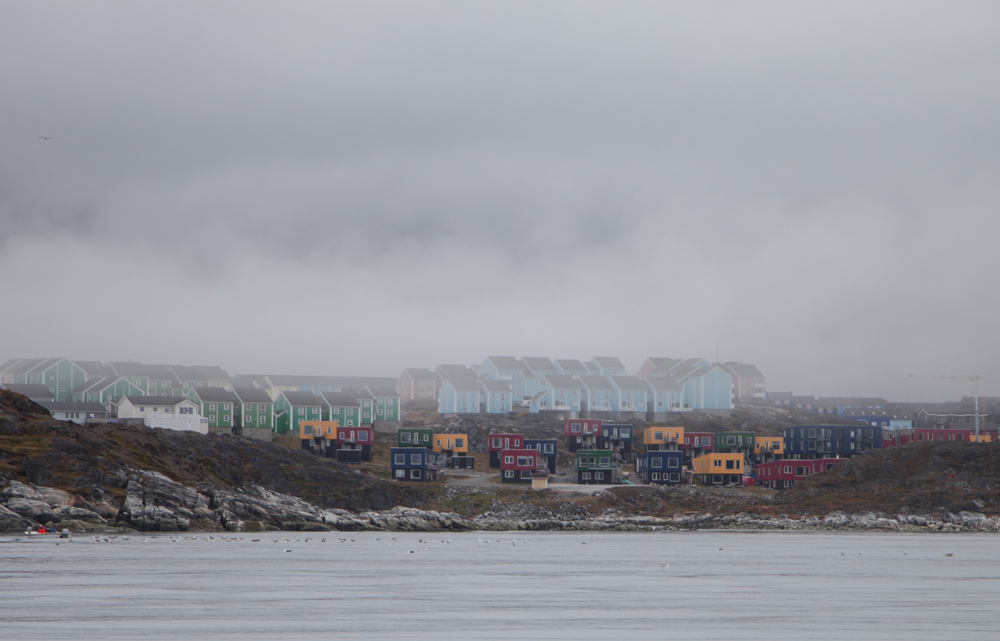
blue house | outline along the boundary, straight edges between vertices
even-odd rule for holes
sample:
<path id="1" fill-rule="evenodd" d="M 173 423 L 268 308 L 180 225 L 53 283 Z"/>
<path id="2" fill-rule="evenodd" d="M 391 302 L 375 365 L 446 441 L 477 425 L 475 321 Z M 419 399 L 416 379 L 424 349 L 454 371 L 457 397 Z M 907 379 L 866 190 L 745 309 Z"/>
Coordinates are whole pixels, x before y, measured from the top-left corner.
<path id="1" fill-rule="evenodd" d="M 550 474 L 556 474 L 557 439 L 525 439 L 524 444 L 524 449 L 533 449 L 539 452 L 545 459 L 547 468 Z"/>
<path id="2" fill-rule="evenodd" d="M 731 410 L 733 403 L 733 383 L 731 375 L 719 366 L 711 364 L 694 369 L 682 378 L 676 379 L 683 389 L 683 402 L 693 410 L 711 409 L 716 410 Z"/>
<path id="3" fill-rule="evenodd" d="M 591 370 L 602 376 L 623 376 L 627 374 L 624 364 L 616 357 L 593 357 L 587 365 L 592 365 Z"/>
<path id="4" fill-rule="evenodd" d="M 784 443 L 784 458 L 789 459 L 848 458 L 882 447 L 882 429 L 875 427 L 843 426 L 833 425 L 807 425 L 787 428 L 783 429 Z"/>
<path id="5" fill-rule="evenodd" d="M 485 359 L 478 369 L 478 376 L 482 379 L 500 380 L 508 382 L 515 397 L 519 401 L 528 396 L 530 391 L 526 387 L 526 375 L 532 372 L 525 372 L 526 366 L 514 357 L 504 356 L 490 356 Z"/>
<path id="6" fill-rule="evenodd" d="M 438 473 L 438 455 L 430 449 L 424 448 L 403 448 L 395 447 L 390 449 L 390 460 L 393 480 L 426 481 L 436 481 Z"/>
<path id="7" fill-rule="evenodd" d="M 554 364 L 558 374 L 570 376 L 593 375 L 592 371 L 584 365 L 581 361 L 573 359 L 555 359 Z"/>
<path id="8" fill-rule="evenodd" d="M 645 453 L 637 457 L 635 465 L 635 470 L 641 481 L 646 484 L 679 484 L 681 480 L 681 475 L 683 460 L 683 452 L 654 451 Z"/>
<path id="9" fill-rule="evenodd" d="M 621 462 L 628 463 L 632 461 L 632 448 L 634 429 L 633 424 L 615 424 L 602 422 L 596 438 L 596 449 L 613 451 Z"/>
<path id="10" fill-rule="evenodd" d="M 480 414 L 481 390 L 478 380 L 470 379 L 446 379 L 442 384 L 439 397 L 439 413 L 444 414 Z"/>
<path id="11" fill-rule="evenodd" d="M 486 379 L 479 381 L 481 402 L 481 411 L 492 414 L 505 414 L 512 411 L 512 402 L 513 396 L 509 382 L 505 380 L 496 380 Z"/>
<path id="12" fill-rule="evenodd" d="M 537 413 L 543 411 L 555 411 L 576 413 L 580 411 L 581 385 L 573 376 L 565 375 L 548 375 L 541 378 L 540 390 L 531 399 L 530 403 L 531 413 Z"/>
<path id="13" fill-rule="evenodd" d="M 618 406 L 612 411 L 627 413 L 640 413 L 645 415 L 647 407 L 647 398 L 648 388 L 646 383 L 635 376 L 610 376 L 610 382 L 618 394 Z"/>
<path id="14" fill-rule="evenodd" d="M 863 422 L 876 427 L 886 428 L 890 428 L 892 421 L 892 415 L 890 410 L 884 408 L 843 408 L 838 411 L 839 415 L 852 420 Z"/>
<path id="15" fill-rule="evenodd" d="M 612 412 L 619 404 L 618 390 L 612 384 L 609 377 L 586 375 L 577 377 L 581 385 L 581 411 L 588 412 Z"/>
<path id="16" fill-rule="evenodd" d="M 542 376 L 559 374 L 552 360 L 546 357 L 524 357 L 520 360 L 525 367 L 526 372 L 526 387 L 525 398 L 529 398 L 539 391 L 540 380 Z M 530 385 L 527 384 L 530 380 Z"/>
<path id="17" fill-rule="evenodd" d="M 647 415 L 652 415 L 653 422 L 665 419 L 655 415 L 682 411 L 684 404 L 683 389 L 670 375 L 648 377 L 644 381 L 648 388 L 647 401 Z"/>

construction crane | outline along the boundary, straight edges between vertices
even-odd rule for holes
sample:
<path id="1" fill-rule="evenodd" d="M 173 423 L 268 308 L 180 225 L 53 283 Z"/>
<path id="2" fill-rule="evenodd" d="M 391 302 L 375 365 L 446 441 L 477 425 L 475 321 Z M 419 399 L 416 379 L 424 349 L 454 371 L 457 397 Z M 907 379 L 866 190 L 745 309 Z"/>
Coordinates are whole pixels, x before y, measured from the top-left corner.
<path id="1" fill-rule="evenodd" d="M 975 428 L 976 442 L 979 442 L 980 436 L 980 421 L 978 395 L 978 382 L 984 380 L 984 376 L 977 374 L 958 374 L 948 375 L 945 367 L 945 375 L 911 374 L 889 374 L 889 376 L 946 380 L 964 380 L 974 382 L 975 414 Z"/>

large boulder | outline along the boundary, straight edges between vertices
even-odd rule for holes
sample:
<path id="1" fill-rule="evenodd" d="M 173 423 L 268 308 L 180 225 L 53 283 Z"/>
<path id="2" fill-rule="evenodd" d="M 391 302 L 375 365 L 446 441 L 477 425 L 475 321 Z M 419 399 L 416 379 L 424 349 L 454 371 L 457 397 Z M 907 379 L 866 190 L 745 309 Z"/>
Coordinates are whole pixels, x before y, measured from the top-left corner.
<path id="1" fill-rule="evenodd" d="M 23 532 L 30 528 L 36 527 L 38 523 L 24 517 L 0 505 L 0 532 Z"/>

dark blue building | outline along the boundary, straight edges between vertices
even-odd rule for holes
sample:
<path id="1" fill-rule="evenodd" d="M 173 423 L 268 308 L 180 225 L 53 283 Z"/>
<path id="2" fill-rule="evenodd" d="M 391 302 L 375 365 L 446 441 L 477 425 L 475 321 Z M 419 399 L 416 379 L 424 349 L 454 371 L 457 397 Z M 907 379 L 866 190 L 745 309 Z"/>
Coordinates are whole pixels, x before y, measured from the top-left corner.
<path id="1" fill-rule="evenodd" d="M 644 484 L 680 484 L 684 453 L 680 451 L 655 451 L 645 453 L 636 457 L 635 469 L 638 476 Z"/>
<path id="2" fill-rule="evenodd" d="M 784 429 L 784 458 L 789 459 L 848 458 L 882 447 L 882 429 L 875 427 L 831 425 L 807 425 L 793 427 Z"/>
<path id="3" fill-rule="evenodd" d="M 633 436 L 635 428 L 632 424 L 614 424 L 604 423 L 597 432 L 596 449 L 601 450 L 611 450 L 620 456 L 619 461 L 625 463 L 631 462 Z"/>
<path id="4" fill-rule="evenodd" d="M 392 477 L 396 480 L 425 481 L 436 481 L 438 473 L 438 454 L 427 448 L 397 448 L 390 449 L 390 461 L 392 472 Z"/>
<path id="5" fill-rule="evenodd" d="M 556 474 L 557 439 L 525 439 L 524 446 L 525 449 L 533 449 L 541 453 L 546 460 L 546 465 L 550 474 Z"/>

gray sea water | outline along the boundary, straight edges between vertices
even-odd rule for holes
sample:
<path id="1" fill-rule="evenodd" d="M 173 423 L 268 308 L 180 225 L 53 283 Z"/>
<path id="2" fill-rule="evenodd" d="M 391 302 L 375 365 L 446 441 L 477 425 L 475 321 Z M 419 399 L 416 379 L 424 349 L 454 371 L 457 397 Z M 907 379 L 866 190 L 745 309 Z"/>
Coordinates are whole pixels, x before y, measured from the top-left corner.
<path id="1" fill-rule="evenodd" d="M 667 532 L 633 533 L 306 534 L 137 536 L 107 542 L 78 535 L 71 543 L 50 538 L 0 538 L 0 636 L 4 639 L 494 639 L 927 639 L 1000 639 L 1000 539 L 995 535 L 813 533 Z"/>

